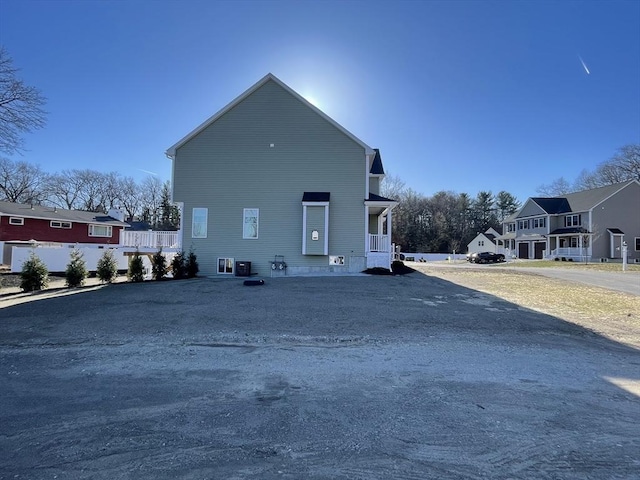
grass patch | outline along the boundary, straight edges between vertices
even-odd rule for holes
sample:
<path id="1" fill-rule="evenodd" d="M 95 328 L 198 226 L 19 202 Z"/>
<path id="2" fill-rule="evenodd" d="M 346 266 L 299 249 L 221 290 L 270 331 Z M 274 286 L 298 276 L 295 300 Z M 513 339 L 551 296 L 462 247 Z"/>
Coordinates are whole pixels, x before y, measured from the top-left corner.
<path id="1" fill-rule="evenodd" d="M 525 260 L 520 260 L 499 264 L 503 267 L 516 267 L 539 268 L 564 268 L 578 270 L 589 270 L 615 272 L 615 271 L 622 272 L 622 263 L 606 263 L 592 262 L 588 263 L 580 262 L 568 262 L 544 260 L 533 260 L 529 261 Z M 632 264 L 628 263 L 626 269 L 627 271 L 634 272 L 640 272 L 640 264 Z"/>
<path id="2" fill-rule="evenodd" d="M 425 266 L 416 269 L 421 272 L 475 290 L 489 294 L 525 308 L 541 312 L 584 327 L 601 334 L 636 346 L 640 345 L 640 297 L 620 292 L 611 291 L 607 289 L 559 280 L 524 272 L 486 269 L 429 268 Z"/>

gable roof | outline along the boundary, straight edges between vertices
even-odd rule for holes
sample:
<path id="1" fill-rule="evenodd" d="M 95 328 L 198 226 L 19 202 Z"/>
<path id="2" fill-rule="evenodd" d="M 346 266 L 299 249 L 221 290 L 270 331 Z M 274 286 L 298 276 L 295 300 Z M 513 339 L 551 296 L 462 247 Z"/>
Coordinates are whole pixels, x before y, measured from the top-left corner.
<path id="1" fill-rule="evenodd" d="M 544 197 L 533 197 L 530 199 L 534 202 L 548 214 L 559 214 L 569 212 L 572 210 L 567 199 L 563 197 L 559 198 L 555 197 L 548 198 Z"/>
<path id="2" fill-rule="evenodd" d="M 374 148 L 375 154 L 370 171 L 369 173 L 373 175 L 383 175 L 385 174 L 379 150 L 380 149 Z"/>
<path id="3" fill-rule="evenodd" d="M 548 214 L 554 215 L 575 212 L 584 212 L 593 208 L 602 202 L 626 187 L 634 183 L 640 183 L 636 180 L 630 180 L 630 181 L 608 185 L 592 189 L 567 194 L 555 197 L 531 197 L 530 200 L 534 202 Z"/>
<path id="4" fill-rule="evenodd" d="M 48 220 L 73 222 L 91 224 L 100 224 L 126 227 L 128 224 L 102 213 L 90 212 L 75 210 L 67 210 L 58 208 L 39 205 L 20 204 L 16 203 L 0 201 L 0 216 L 10 216 Z"/>
<path id="5" fill-rule="evenodd" d="M 174 159 L 177 149 L 181 147 L 208 127 L 214 123 L 222 116 L 244 100 L 268 82 L 272 81 L 278 85 L 305 105 L 323 118 L 348 137 L 365 149 L 365 153 L 369 155 L 374 154 L 374 150 L 319 109 L 272 74 L 269 73 L 260 80 L 228 104 L 197 127 L 176 143 L 167 149 L 165 153 L 170 159 Z"/>

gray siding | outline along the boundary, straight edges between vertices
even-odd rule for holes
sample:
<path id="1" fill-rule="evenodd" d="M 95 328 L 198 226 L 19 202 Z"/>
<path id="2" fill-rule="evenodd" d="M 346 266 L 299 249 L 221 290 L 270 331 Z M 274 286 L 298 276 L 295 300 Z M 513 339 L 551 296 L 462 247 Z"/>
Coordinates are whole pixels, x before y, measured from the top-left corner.
<path id="1" fill-rule="evenodd" d="M 640 185 L 632 183 L 610 198 L 606 200 L 592 210 L 592 228 L 595 233 L 592 248 L 594 258 L 605 258 L 610 257 L 610 238 L 607 228 L 617 228 L 624 232 L 624 239 L 628 245 L 628 253 L 631 259 L 640 258 L 640 252 L 635 251 L 634 238 L 640 236 Z M 583 224 L 586 222 L 583 215 Z"/>
<path id="2" fill-rule="evenodd" d="M 329 255 L 344 255 L 347 260 L 352 256 L 364 256 L 364 241 L 365 152 L 363 147 L 348 137 L 274 82 L 270 80 L 177 150 L 174 162 L 174 201 L 184 202 L 184 248 L 188 250 L 192 246 L 197 253 L 202 275 L 215 275 L 217 257 L 231 257 L 238 261 L 252 261 L 252 271 L 267 276 L 275 255 L 283 255 L 289 267 L 328 267 L 328 256 L 302 256 L 302 196 L 305 191 L 330 192 L 329 221 Z M 209 207 L 207 239 L 191 239 L 191 211 L 193 207 Z M 242 239 L 243 208 L 260 208 L 259 239 Z"/>
<path id="3" fill-rule="evenodd" d="M 380 195 L 380 178 L 376 176 L 377 177 L 371 176 L 373 177 L 369 177 L 369 189 L 370 193 L 378 195 Z"/>
<path id="4" fill-rule="evenodd" d="M 533 201 L 534 200 L 529 199 L 525 204 L 517 216 L 518 219 L 527 217 L 531 216 L 546 215 L 546 212 Z"/>

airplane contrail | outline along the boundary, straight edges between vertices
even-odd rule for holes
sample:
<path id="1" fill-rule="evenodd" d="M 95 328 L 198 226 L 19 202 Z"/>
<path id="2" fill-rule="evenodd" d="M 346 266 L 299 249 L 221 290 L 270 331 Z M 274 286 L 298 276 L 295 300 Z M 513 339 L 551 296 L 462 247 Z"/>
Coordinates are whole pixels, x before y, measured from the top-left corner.
<path id="1" fill-rule="evenodd" d="M 147 173 L 151 175 L 157 176 L 158 174 L 154 172 L 143 169 L 137 168 L 137 170 Z"/>
<path id="2" fill-rule="evenodd" d="M 585 71 L 589 76 L 590 74 L 590 72 L 584 61 L 580 55 L 578 55 L 580 61 Z"/>

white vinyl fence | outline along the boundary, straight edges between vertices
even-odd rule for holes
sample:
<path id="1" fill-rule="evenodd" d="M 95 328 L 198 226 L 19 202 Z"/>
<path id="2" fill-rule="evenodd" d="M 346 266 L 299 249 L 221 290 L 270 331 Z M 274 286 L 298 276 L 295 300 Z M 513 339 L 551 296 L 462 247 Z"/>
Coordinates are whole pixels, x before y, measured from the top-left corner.
<path id="1" fill-rule="evenodd" d="M 33 252 L 44 262 L 50 272 L 64 272 L 70 260 L 70 254 L 74 249 L 67 246 L 54 247 L 46 246 L 37 246 L 35 247 L 12 247 L 11 262 L 11 272 L 17 273 L 21 271 L 23 264 Z M 78 250 L 82 252 L 87 270 L 92 271 L 96 270 L 98 260 L 101 258 L 106 249 L 102 248 L 88 247 L 79 247 Z M 128 267 L 128 258 L 124 254 L 124 249 L 120 248 L 112 248 L 119 270 L 126 270 Z"/>

